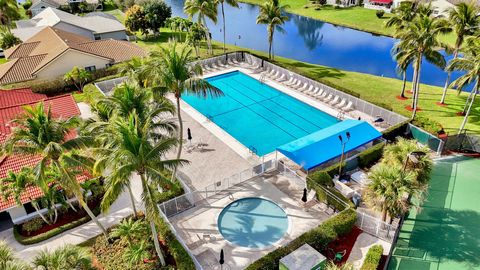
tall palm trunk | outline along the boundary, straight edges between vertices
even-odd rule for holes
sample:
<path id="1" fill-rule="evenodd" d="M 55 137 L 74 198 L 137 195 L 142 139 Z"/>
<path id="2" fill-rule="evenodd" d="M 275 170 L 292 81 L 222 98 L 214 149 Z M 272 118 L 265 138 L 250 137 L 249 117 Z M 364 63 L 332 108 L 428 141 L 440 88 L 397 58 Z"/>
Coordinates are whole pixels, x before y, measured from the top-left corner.
<path id="1" fill-rule="evenodd" d="M 205 29 L 205 32 L 207 39 L 208 53 L 211 54 L 213 53 L 212 45 L 211 40 L 210 32 L 208 27 L 207 26 L 206 19 L 203 16 L 199 17 L 200 21 L 199 22 L 201 25 L 202 23 Z"/>
<path id="2" fill-rule="evenodd" d="M 473 89 L 472 90 L 474 93 L 469 105 L 466 113 L 463 120 L 458 133 L 459 135 L 464 129 L 466 124 L 470 113 L 472 108 L 475 101 L 475 99 L 478 93 L 479 87 L 479 83 L 480 77 L 477 77 L 477 80 Z"/>
<path id="3" fill-rule="evenodd" d="M 472 89 L 469 94 L 466 101 L 463 109 L 462 114 L 465 115 L 470 103 L 471 98 L 474 96 L 474 90 Z"/>
<path id="4" fill-rule="evenodd" d="M 445 102 L 447 92 L 451 77 L 451 72 L 448 72 L 446 81 L 444 87 L 441 99 L 440 104 L 444 104 Z M 459 46 L 457 43 L 457 45 L 454 52 L 454 58 L 452 59 L 456 59 L 458 55 Z"/>
<path id="5" fill-rule="evenodd" d="M 415 118 L 418 107 L 418 103 L 420 86 L 420 75 L 421 71 L 422 57 L 420 56 L 417 61 L 418 61 L 417 68 L 419 70 L 417 70 L 414 95 L 415 96 L 414 100 L 414 104 L 412 118 L 413 119 Z"/>
<path id="6" fill-rule="evenodd" d="M 406 82 L 406 72 L 404 69 L 403 74 L 403 83 L 401 95 L 402 98 L 405 98 L 405 94 Z"/>
<path id="7" fill-rule="evenodd" d="M 135 199 L 130 185 L 128 185 L 128 190 L 131 201 L 133 211 L 135 219 L 136 218 L 138 217 L 137 215 L 137 211 L 135 203 Z"/>
<path id="8" fill-rule="evenodd" d="M 155 249 L 158 257 L 162 266 L 165 266 L 166 264 L 163 253 L 160 247 L 160 244 L 158 238 L 158 234 L 154 221 L 149 219 L 149 214 L 146 210 L 145 216 L 147 220 L 149 220 L 150 230 L 151 230 L 153 240 Z M 140 176 L 144 190 L 144 192 L 147 188 L 148 184 L 145 178 L 145 175 L 142 173 Z"/>
<path id="9" fill-rule="evenodd" d="M 268 33 L 269 33 L 268 41 L 269 43 L 269 49 L 268 53 L 269 55 L 269 59 L 273 59 L 273 55 L 272 50 L 273 41 L 274 29 L 272 25 L 269 25 Z"/>
<path id="10" fill-rule="evenodd" d="M 226 51 L 226 24 L 225 19 L 224 6 L 224 2 L 221 2 L 222 17 L 223 21 L 223 50 L 225 54 Z"/>
<path id="11" fill-rule="evenodd" d="M 50 225 L 52 223 L 48 221 L 46 217 L 42 214 L 39 208 L 37 203 L 31 198 L 30 197 L 31 204 L 33 208 L 34 208 L 36 212 L 46 224 Z"/>
<path id="12" fill-rule="evenodd" d="M 104 226 L 99 222 L 97 218 L 91 210 L 87 204 L 83 199 L 76 195 L 75 194 L 76 199 L 80 202 L 79 203 L 84 209 L 87 213 L 93 222 L 101 229 L 102 233 L 106 239 L 108 239 L 108 235 L 106 230 Z"/>
<path id="13" fill-rule="evenodd" d="M 177 154 L 177 159 L 180 159 L 182 151 L 183 143 L 183 122 L 181 114 L 180 103 L 180 96 L 179 93 L 176 97 L 177 113 L 177 115 L 179 123 L 179 135 L 178 133 L 179 142 Z M 172 173 L 171 180 L 172 183 L 174 181 L 177 169 L 177 165 L 176 164 Z"/>
<path id="14" fill-rule="evenodd" d="M 414 70 L 412 80 L 412 85 L 411 89 L 412 93 L 412 103 L 411 107 L 413 108 L 414 107 L 415 97 L 415 91 L 417 75 L 417 68 L 415 64 L 414 66 Z"/>

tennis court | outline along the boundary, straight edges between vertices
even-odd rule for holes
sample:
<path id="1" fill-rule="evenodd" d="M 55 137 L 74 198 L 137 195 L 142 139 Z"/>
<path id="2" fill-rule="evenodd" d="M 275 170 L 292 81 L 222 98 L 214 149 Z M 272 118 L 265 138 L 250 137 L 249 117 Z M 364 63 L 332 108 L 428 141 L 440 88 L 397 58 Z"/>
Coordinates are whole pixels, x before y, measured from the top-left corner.
<path id="1" fill-rule="evenodd" d="M 422 270 L 432 269 L 445 270 L 480 269 L 480 159 L 474 159 L 463 157 L 452 157 L 454 158 L 443 159 L 436 162 L 433 170 L 427 199 L 422 209 L 419 213 L 412 211 L 403 224 L 388 270 Z"/>

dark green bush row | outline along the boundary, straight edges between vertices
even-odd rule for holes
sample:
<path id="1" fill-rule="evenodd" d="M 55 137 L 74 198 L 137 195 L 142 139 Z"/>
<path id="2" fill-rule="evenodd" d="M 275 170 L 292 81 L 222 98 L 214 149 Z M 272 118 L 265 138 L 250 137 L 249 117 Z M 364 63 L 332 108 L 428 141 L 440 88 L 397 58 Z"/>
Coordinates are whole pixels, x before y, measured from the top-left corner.
<path id="1" fill-rule="evenodd" d="M 380 160 L 383 154 L 383 149 L 385 145 L 384 143 L 380 143 L 375 145 L 360 153 L 358 157 L 358 163 L 359 167 L 363 168 L 367 168 L 370 167 Z"/>
<path id="2" fill-rule="evenodd" d="M 412 124 L 417 126 L 432 134 L 433 135 L 437 135 L 441 133 L 443 133 L 443 129 L 442 125 L 434 120 L 430 119 L 426 117 L 417 115 L 413 121 L 412 120 Z"/>
<path id="3" fill-rule="evenodd" d="M 348 209 L 341 212 L 337 215 L 327 220 L 317 227 L 305 233 L 293 240 L 288 245 L 279 248 L 269 253 L 265 256 L 256 261 L 246 268 L 248 270 L 256 270 L 279 269 L 279 260 L 300 247 L 306 243 L 310 245 L 317 250 L 321 251 L 325 249 L 328 244 L 337 238 L 350 232 L 356 220 L 356 212 L 352 209 Z"/>
<path id="4" fill-rule="evenodd" d="M 366 257 L 363 264 L 361 268 L 361 270 L 375 270 L 378 268 L 383 252 L 383 247 L 380 245 L 373 245 L 368 251 L 366 255 Z"/>
<path id="5" fill-rule="evenodd" d="M 390 141 L 394 141 L 396 138 L 397 137 L 404 137 L 407 129 L 408 123 L 409 125 L 410 120 L 406 120 L 408 121 L 405 121 L 395 125 L 388 128 L 383 131 L 382 132 L 384 138 Z"/>
<path id="6" fill-rule="evenodd" d="M 25 237 L 20 234 L 21 226 L 19 225 L 14 225 L 13 231 L 15 239 L 21 244 L 26 245 L 30 245 L 38 243 L 48 239 L 64 232 L 71 229 L 86 223 L 91 220 L 88 215 L 84 217 L 72 222 L 63 225 L 41 234 L 34 236 Z M 92 211 L 96 217 L 100 214 L 100 206 L 92 210 Z"/>

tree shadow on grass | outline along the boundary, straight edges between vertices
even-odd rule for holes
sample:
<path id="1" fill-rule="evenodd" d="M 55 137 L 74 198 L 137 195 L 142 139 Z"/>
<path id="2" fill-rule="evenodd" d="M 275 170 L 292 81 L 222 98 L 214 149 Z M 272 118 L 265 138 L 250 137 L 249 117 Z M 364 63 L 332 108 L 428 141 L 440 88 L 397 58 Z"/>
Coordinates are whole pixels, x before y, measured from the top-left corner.
<path id="1" fill-rule="evenodd" d="M 308 69 L 308 76 L 314 79 L 329 78 L 341 78 L 345 76 L 344 72 L 338 69 L 320 66 L 314 65 L 309 64 L 297 61 L 293 62 L 288 63 L 288 65 L 294 68 L 301 69 Z"/>

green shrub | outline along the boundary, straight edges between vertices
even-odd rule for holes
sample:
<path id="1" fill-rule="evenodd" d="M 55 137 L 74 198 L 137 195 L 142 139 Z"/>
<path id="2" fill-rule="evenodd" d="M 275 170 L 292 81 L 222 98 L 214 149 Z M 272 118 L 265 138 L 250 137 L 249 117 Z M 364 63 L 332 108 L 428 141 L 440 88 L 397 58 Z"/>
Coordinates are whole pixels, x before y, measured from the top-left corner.
<path id="1" fill-rule="evenodd" d="M 29 235 L 33 232 L 34 232 L 42 228 L 43 225 L 45 224 L 41 217 L 36 217 L 22 224 L 22 229 L 28 233 Z"/>
<path id="2" fill-rule="evenodd" d="M 177 239 L 166 223 L 162 219 L 158 227 L 160 238 L 165 241 L 169 251 L 175 260 L 178 269 L 196 269 L 195 265 L 192 259 L 188 253 L 183 247 Z"/>
<path id="3" fill-rule="evenodd" d="M 407 129 L 408 123 L 409 125 L 410 120 L 407 120 L 405 121 L 390 127 L 382 131 L 383 137 L 388 140 L 393 141 L 397 138 L 395 137 L 401 137 L 405 136 L 405 133 Z"/>
<path id="4" fill-rule="evenodd" d="M 443 128 L 441 124 L 429 118 L 423 116 L 417 115 L 413 121 L 412 119 L 412 124 L 417 126 L 434 135 L 436 135 L 443 132 Z"/>
<path id="5" fill-rule="evenodd" d="M 375 270 L 378 268 L 383 252 L 383 247 L 380 245 L 374 245 L 369 249 L 367 253 L 363 264 L 361 268 L 361 270 Z"/>
<path id="6" fill-rule="evenodd" d="M 88 222 L 90 221 L 90 217 L 88 215 L 84 217 L 72 222 L 63 225 L 43 233 L 33 236 L 29 237 L 25 237 L 21 235 L 21 225 L 14 225 L 14 237 L 20 244 L 25 245 L 30 245 L 38 243 L 46 240 L 59 234 Z M 94 209 L 91 211 L 97 216 L 100 212 L 100 208 L 98 207 Z"/>
<path id="7" fill-rule="evenodd" d="M 22 5 L 24 9 L 24 10 L 28 10 L 32 5 L 32 1 L 28 0 L 26 1 L 22 4 Z"/>
<path id="8" fill-rule="evenodd" d="M 381 10 L 377 10 L 376 13 L 377 18 L 382 18 L 384 16 L 385 12 L 386 11 Z"/>
<path id="9" fill-rule="evenodd" d="M 370 167 L 375 164 L 375 163 L 381 159 L 383 153 L 383 149 L 385 145 L 384 143 L 380 143 L 375 145 L 360 153 L 358 157 L 358 163 L 359 167 L 363 168 L 367 168 Z"/>
<path id="10" fill-rule="evenodd" d="M 279 260 L 300 247 L 306 243 L 310 245 L 314 248 L 320 251 L 324 250 L 327 245 L 341 235 L 350 232 L 356 219 L 356 212 L 352 209 L 347 209 L 332 217 L 321 224 L 317 227 L 305 233 L 293 240 L 288 245 L 279 248 L 269 253 L 248 266 L 246 269 L 249 270 L 279 269 Z"/>
<path id="11" fill-rule="evenodd" d="M 326 172 L 322 170 L 323 171 L 316 171 L 312 173 L 308 176 L 311 180 L 320 185 L 325 186 L 333 186 L 333 184 L 332 177 Z"/>

